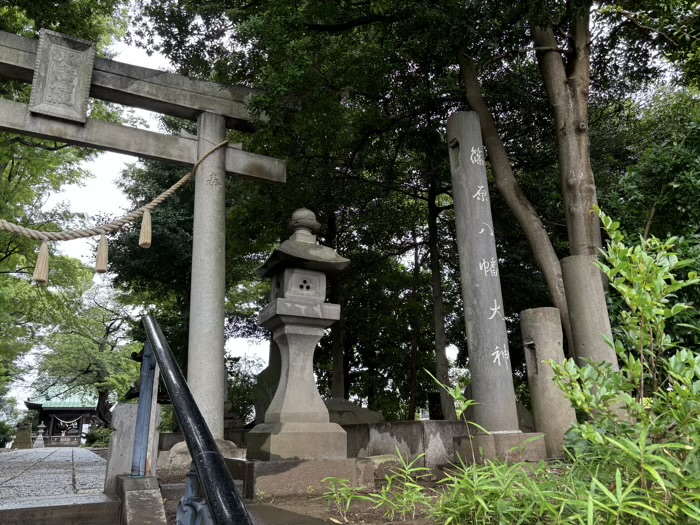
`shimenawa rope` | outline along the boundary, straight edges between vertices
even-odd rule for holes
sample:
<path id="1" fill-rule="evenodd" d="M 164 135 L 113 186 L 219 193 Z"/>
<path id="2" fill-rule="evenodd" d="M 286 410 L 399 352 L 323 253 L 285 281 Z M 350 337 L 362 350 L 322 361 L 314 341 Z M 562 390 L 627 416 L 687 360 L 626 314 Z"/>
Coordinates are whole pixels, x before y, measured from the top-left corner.
<path id="1" fill-rule="evenodd" d="M 48 281 L 48 241 L 64 241 L 101 235 L 97 258 L 96 271 L 101 274 L 107 271 L 107 243 L 105 234 L 114 232 L 143 216 L 142 231 L 139 243 L 144 248 L 150 247 L 150 238 L 151 222 L 150 212 L 156 208 L 186 184 L 196 173 L 197 168 L 208 156 L 227 144 L 229 141 L 223 141 L 212 148 L 201 157 L 189 172 L 164 192 L 147 204 L 125 216 L 105 224 L 92 228 L 80 230 L 67 230 L 56 232 L 45 232 L 23 227 L 0 218 L 0 230 L 4 230 L 26 238 L 42 241 L 33 279 L 42 284 Z"/>

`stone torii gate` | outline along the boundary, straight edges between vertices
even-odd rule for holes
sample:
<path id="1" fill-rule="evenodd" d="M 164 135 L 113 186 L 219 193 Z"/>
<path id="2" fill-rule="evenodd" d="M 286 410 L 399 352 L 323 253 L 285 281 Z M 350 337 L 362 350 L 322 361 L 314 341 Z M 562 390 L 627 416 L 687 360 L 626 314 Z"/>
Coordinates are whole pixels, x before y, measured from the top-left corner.
<path id="1" fill-rule="evenodd" d="M 0 78 L 33 83 L 29 105 L 0 98 L 0 131 L 4 131 L 146 158 L 184 166 L 193 166 L 203 155 L 226 139 L 226 128 L 252 131 L 252 120 L 246 105 L 253 93 L 251 89 L 238 86 L 226 86 L 95 57 L 95 44 L 47 30 L 41 30 L 39 41 L 0 31 Z M 223 440 L 223 420 L 225 396 L 224 341 L 225 248 L 225 223 L 224 178 L 226 174 L 274 183 L 285 183 L 286 165 L 284 161 L 243 151 L 239 147 L 230 145 L 208 156 L 199 166 L 195 180 L 195 197 L 189 342 L 188 353 L 188 383 L 214 437 Z M 176 117 L 197 121 L 197 138 L 167 135 L 87 118 L 88 97 L 145 109 Z"/>

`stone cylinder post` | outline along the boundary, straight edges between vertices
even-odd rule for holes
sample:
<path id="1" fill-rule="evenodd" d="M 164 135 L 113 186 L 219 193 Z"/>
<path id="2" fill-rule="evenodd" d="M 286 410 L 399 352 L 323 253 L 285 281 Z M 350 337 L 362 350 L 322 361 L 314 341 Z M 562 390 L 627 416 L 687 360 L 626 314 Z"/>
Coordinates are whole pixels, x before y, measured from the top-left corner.
<path id="1" fill-rule="evenodd" d="M 447 133 L 451 170 L 460 273 L 464 306 L 473 397 L 478 404 L 474 407 L 475 422 L 490 432 L 519 432 L 516 404 L 509 353 L 494 233 L 493 228 L 483 148 L 478 114 L 474 112 L 457 112 L 450 116 L 447 122 Z"/>
<path id="2" fill-rule="evenodd" d="M 195 193 L 190 312 L 187 379 L 188 384 L 214 438 L 223 440 L 224 434 L 223 420 L 226 387 L 225 383 L 224 338 L 225 254 L 225 149 L 220 149 L 207 157 L 198 168 L 195 177 Z M 202 156 L 215 146 L 225 140 L 226 130 L 224 117 L 210 113 L 204 112 L 198 118 L 198 157 Z"/>
<path id="3" fill-rule="evenodd" d="M 600 271 L 594 264 L 596 260 L 595 256 L 578 255 L 564 258 L 561 262 L 563 279 L 565 288 L 573 338 L 572 353 L 581 365 L 583 359 L 589 359 L 596 362 L 610 362 L 614 371 L 619 370 L 616 353 L 605 340 L 612 340 L 612 334 L 609 316 L 605 299 L 602 289 L 603 285 Z"/>
<path id="4" fill-rule="evenodd" d="M 553 382 L 554 373 L 552 367 L 544 361 L 551 360 L 560 364 L 565 359 L 563 349 L 563 336 L 558 308 L 537 308 L 523 311 L 520 315 L 522 337 L 524 346 L 533 415 L 535 423 L 535 431 L 543 433 L 548 458 L 561 457 L 563 453 L 564 435 L 576 421 L 575 411 L 560 389 Z"/>

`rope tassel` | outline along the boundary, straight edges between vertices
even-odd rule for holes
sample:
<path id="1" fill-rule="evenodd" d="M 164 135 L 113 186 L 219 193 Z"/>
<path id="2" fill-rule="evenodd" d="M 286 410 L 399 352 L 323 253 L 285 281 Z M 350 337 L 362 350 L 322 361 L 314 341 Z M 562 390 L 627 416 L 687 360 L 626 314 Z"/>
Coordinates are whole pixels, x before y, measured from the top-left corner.
<path id="1" fill-rule="evenodd" d="M 100 240 L 97 254 L 96 265 L 95 269 L 97 273 L 106 273 L 108 264 L 108 244 L 106 236 L 102 233 Z"/>
<path id="2" fill-rule="evenodd" d="M 48 283 L 48 260 L 49 256 L 48 247 L 48 243 L 45 241 L 43 241 L 40 248 L 33 276 L 33 280 L 38 284 L 44 285 Z"/>
<path id="3" fill-rule="evenodd" d="M 147 210 L 145 210 L 142 218 L 140 235 L 139 242 L 139 246 L 143 248 L 150 248 L 151 244 L 152 228 L 151 213 Z"/>

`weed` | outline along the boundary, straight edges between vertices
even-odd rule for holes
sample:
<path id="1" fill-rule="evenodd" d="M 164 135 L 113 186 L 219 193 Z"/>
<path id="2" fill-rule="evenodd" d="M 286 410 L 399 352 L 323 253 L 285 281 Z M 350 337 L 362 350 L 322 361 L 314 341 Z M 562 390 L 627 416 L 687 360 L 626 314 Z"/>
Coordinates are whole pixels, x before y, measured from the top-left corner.
<path id="1" fill-rule="evenodd" d="M 418 483 L 420 480 L 430 476 L 430 469 L 416 465 L 424 458 L 425 454 L 420 454 L 412 461 L 408 463 L 408 458 L 403 456 L 397 446 L 396 453 L 401 466 L 392 469 L 392 473 L 385 476 L 386 483 L 381 489 L 379 493 L 372 493 L 363 498 L 373 502 L 375 507 L 383 510 L 386 518 L 392 521 L 397 513 L 404 522 L 409 515 L 414 520 L 418 508 L 425 505 L 427 501 L 423 486 Z"/>
<path id="2" fill-rule="evenodd" d="M 358 493 L 364 489 L 360 487 L 353 487 L 349 480 L 335 477 L 326 477 L 321 481 L 328 484 L 328 490 L 321 495 L 326 498 L 329 511 L 333 505 L 345 522 L 347 522 L 347 514 L 353 501 L 362 496 Z"/>

